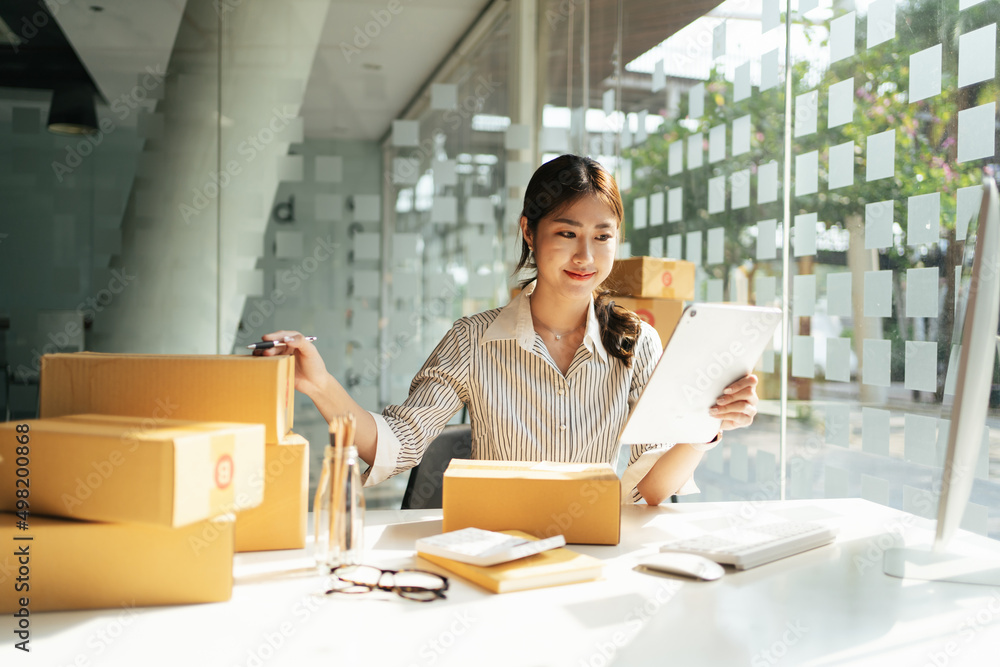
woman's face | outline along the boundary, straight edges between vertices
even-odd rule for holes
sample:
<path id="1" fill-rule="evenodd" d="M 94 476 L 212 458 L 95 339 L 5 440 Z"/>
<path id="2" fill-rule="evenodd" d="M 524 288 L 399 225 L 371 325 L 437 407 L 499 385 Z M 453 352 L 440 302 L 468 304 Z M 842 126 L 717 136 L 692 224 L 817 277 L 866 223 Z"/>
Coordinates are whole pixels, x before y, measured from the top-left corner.
<path id="1" fill-rule="evenodd" d="M 609 276 L 616 253 L 619 222 L 611 209 L 595 196 L 585 195 L 556 213 L 540 220 L 533 239 L 529 235 L 526 217 L 521 218 L 522 233 L 533 250 L 538 271 L 538 286 L 572 298 L 589 298 L 591 294 Z"/>

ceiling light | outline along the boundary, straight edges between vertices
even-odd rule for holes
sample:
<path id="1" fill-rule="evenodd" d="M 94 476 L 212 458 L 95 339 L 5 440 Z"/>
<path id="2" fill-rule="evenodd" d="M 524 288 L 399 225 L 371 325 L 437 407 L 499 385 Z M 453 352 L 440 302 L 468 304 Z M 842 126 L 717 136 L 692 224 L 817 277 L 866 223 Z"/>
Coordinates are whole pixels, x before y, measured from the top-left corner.
<path id="1" fill-rule="evenodd" d="M 54 90 L 47 123 L 49 131 L 57 134 L 72 135 L 82 135 L 95 134 L 98 130 L 93 90 L 89 85 L 76 84 L 65 86 Z"/>

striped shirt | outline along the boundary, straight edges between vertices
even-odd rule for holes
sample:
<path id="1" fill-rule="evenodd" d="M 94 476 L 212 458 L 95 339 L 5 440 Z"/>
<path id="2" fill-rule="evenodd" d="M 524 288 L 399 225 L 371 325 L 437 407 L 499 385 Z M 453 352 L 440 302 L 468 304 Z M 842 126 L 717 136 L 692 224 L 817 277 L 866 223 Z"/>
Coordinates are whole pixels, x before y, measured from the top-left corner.
<path id="1" fill-rule="evenodd" d="M 531 284 L 506 306 L 459 319 L 440 342 L 411 383 L 409 395 L 402 405 L 386 407 L 381 415 L 373 413 L 378 430 L 376 458 L 365 485 L 373 485 L 418 464 L 426 448 L 463 405 L 467 405 L 471 421 L 472 458 L 485 460 L 584 462 L 617 464 L 619 452 L 619 436 L 632 405 L 636 402 L 663 350 L 656 331 L 643 321 L 631 367 L 609 354 L 602 344 L 592 299 L 583 340 L 564 377 L 533 326 L 530 309 Z M 631 456 L 622 480 L 622 502 L 637 502 L 640 498 L 636 485 L 671 444 L 631 445 Z M 678 493 L 698 492 L 691 480 Z"/>

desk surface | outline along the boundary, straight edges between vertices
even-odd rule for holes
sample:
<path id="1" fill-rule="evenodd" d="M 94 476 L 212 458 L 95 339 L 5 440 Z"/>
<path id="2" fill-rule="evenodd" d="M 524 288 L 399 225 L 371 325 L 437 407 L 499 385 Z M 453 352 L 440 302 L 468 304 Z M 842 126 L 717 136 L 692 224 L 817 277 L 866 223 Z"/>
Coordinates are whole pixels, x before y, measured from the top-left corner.
<path id="1" fill-rule="evenodd" d="M 606 665 L 936 665 L 995 665 L 1000 654 L 1000 589 L 973 585 L 904 581 L 882 574 L 882 551 L 903 539 L 910 546 L 929 544 L 933 523 L 859 499 L 747 503 L 686 503 L 657 507 L 624 507 L 621 545 L 571 547 L 606 560 L 604 580 L 494 596 L 454 576 L 447 600 L 421 604 L 381 594 L 351 598 L 323 595 L 325 578 L 315 572 L 307 551 L 266 552 L 236 555 L 234 597 L 227 603 L 168 607 L 33 614 L 31 655 L 14 650 L 9 631 L 1 647 L 3 665 L 201 665 L 228 666 L 303 665 L 373 666 L 490 665 L 600 667 Z M 747 571 L 732 571 L 713 583 L 636 572 L 636 561 L 670 538 L 693 535 L 726 524 L 725 514 L 759 512 L 838 525 L 840 533 L 834 544 Z M 413 540 L 441 531 L 439 511 L 369 511 L 366 532 L 369 563 L 386 567 L 414 566 Z M 1000 555 L 997 543 L 962 533 L 961 540 Z"/>

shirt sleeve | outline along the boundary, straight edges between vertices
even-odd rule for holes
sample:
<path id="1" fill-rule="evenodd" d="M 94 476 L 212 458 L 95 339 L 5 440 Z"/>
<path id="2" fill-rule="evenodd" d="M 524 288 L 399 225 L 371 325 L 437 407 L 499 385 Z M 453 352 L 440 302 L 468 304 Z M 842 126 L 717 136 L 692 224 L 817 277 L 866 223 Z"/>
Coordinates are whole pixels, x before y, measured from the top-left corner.
<path id="1" fill-rule="evenodd" d="M 643 498 L 637 489 L 637 485 L 664 453 L 674 446 L 674 443 L 651 443 L 631 446 L 629 462 L 622 476 L 622 504 L 637 504 Z M 653 327 L 642 321 L 640 334 L 633 359 L 634 368 L 628 401 L 630 411 L 640 396 L 654 369 L 662 353 L 662 345 L 658 335 Z M 700 491 L 692 477 L 677 491 L 677 495 L 696 493 Z"/>
<path id="2" fill-rule="evenodd" d="M 468 319 L 461 319 L 453 326 L 436 347 L 412 381 L 407 399 L 400 405 L 387 406 L 381 415 L 374 414 L 377 430 L 377 443 L 375 460 L 366 477 L 365 486 L 371 486 L 413 467 L 419 463 L 428 445 L 468 400 L 468 386 L 470 355 L 470 328 Z"/>

